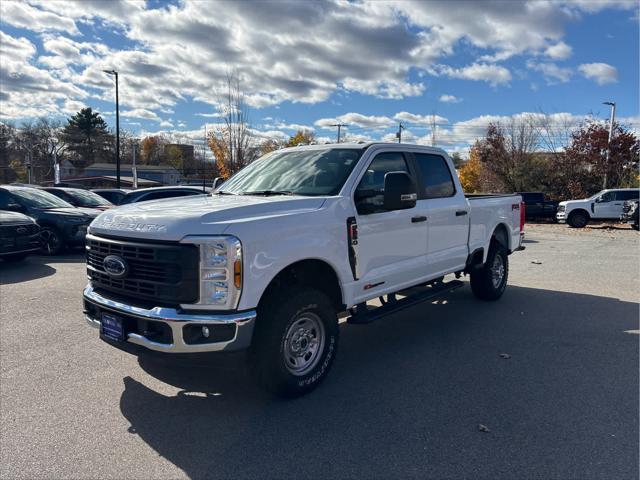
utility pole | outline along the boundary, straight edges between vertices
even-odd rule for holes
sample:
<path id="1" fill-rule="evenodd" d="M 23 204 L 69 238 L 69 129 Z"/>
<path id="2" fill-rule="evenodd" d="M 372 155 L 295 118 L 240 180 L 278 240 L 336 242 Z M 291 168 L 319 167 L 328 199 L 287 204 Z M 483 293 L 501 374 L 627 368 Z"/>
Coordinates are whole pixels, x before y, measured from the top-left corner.
<path id="1" fill-rule="evenodd" d="M 401 143 L 402 133 L 402 132 L 405 128 L 405 127 L 402 122 L 399 122 L 399 126 L 398 131 L 396 134 L 396 136 L 398 139 L 398 143 Z"/>
<path id="2" fill-rule="evenodd" d="M 347 125 L 343 123 L 339 123 L 330 125 L 332 127 L 336 127 L 338 128 L 337 139 L 337 143 L 340 143 L 341 133 L 341 128 L 343 127 L 347 127 Z"/>
<path id="3" fill-rule="evenodd" d="M 132 167 L 133 185 L 133 189 L 137 189 L 138 187 L 138 180 L 136 162 L 136 147 L 135 142 L 132 146 Z"/>
<path id="4" fill-rule="evenodd" d="M 114 70 L 103 70 L 103 72 L 115 77 L 116 111 L 116 188 L 120 189 L 121 184 L 120 179 L 120 153 L 119 130 L 119 103 L 118 80 L 118 72 Z"/>
<path id="5" fill-rule="evenodd" d="M 27 168 L 28 180 L 28 184 L 32 184 L 32 152 L 30 149 L 25 157 L 25 163 Z"/>
<path id="6" fill-rule="evenodd" d="M 431 128 L 432 132 L 431 146 L 434 147 L 436 146 L 436 127 L 435 114 L 432 114 Z"/>
<path id="7" fill-rule="evenodd" d="M 609 125 L 609 130 L 607 148 L 606 155 L 606 159 L 604 175 L 603 184 L 603 189 L 606 189 L 608 180 L 607 175 L 609 166 L 610 152 L 610 146 L 613 134 L 613 129 L 615 118 L 616 106 L 616 102 L 603 102 L 603 104 L 611 106 L 610 120 Z"/>

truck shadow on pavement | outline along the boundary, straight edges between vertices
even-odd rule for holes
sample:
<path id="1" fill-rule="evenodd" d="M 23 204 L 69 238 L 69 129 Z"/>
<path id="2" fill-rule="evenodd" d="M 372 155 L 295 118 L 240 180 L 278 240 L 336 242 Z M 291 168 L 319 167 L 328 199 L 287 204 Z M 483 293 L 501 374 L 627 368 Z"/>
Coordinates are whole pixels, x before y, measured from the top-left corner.
<path id="1" fill-rule="evenodd" d="M 175 397 L 160 394 L 131 377 L 126 377 L 119 407 L 131 425 L 130 431 L 192 478 L 373 478 L 638 478 L 638 336 L 625 332 L 638 328 L 638 304 L 612 298 L 510 286 L 499 303 L 477 302 L 466 287 L 441 300 L 415 307 L 368 326 L 342 325 L 339 354 L 327 380 L 309 396 L 287 401 L 275 398 L 254 387 L 238 356 L 221 357 L 209 363 L 194 362 L 178 363 L 139 356 L 143 371 L 181 390 Z M 479 423 L 488 427 L 488 432 L 479 431 Z"/>
<path id="2" fill-rule="evenodd" d="M 83 251 L 71 251 L 63 255 L 51 256 L 31 255 L 21 262 L 9 263 L 0 260 L 0 285 L 14 284 L 37 279 L 47 277 L 56 273 L 56 269 L 49 264 L 70 263 L 81 263 L 85 262 L 85 256 Z"/>

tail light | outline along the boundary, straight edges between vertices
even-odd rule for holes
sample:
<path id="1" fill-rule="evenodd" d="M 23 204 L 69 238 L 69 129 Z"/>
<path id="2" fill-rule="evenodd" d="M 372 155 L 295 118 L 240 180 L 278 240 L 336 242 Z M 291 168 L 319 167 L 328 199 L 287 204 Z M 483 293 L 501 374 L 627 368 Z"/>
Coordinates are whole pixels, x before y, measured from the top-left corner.
<path id="1" fill-rule="evenodd" d="M 520 230 L 521 232 L 524 231 L 525 221 L 525 211 L 526 207 L 524 202 L 521 202 L 520 205 Z"/>

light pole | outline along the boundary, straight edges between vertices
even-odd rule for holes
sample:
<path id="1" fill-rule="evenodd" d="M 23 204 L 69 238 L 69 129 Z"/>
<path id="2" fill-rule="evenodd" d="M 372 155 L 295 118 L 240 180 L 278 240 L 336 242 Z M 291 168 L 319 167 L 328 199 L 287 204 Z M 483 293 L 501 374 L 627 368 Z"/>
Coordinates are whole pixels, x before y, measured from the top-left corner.
<path id="1" fill-rule="evenodd" d="M 610 144 L 612 139 L 613 133 L 613 127 L 615 119 L 616 106 L 616 102 L 603 102 L 603 104 L 611 106 L 610 120 L 609 125 L 609 130 L 607 147 L 605 169 L 603 183 L 603 189 L 607 189 L 607 177 L 609 165 L 610 151 Z"/>
<path id="2" fill-rule="evenodd" d="M 104 73 L 115 76 L 116 94 L 116 188 L 120 189 L 120 153 L 119 130 L 119 105 L 118 82 L 118 72 L 114 70 L 103 70 Z"/>

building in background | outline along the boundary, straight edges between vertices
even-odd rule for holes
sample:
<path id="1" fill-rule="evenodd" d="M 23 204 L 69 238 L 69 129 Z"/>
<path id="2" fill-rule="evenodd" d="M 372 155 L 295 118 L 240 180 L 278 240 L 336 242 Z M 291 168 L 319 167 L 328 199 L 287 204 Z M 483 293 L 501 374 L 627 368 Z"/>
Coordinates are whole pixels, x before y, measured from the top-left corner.
<path id="1" fill-rule="evenodd" d="M 181 174 L 174 166 L 164 164 L 158 165 L 136 165 L 137 175 L 139 179 L 152 181 L 162 185 L 176 185 L 180 183 L 181 179 Z M 94 163 L 85 168 L 84 173 L 84 177 L 115 177 L 116 173 L 116 165 L 108 163 Z M 132 177 L 132 164 L 121 164 L 121 177 Z"/>

